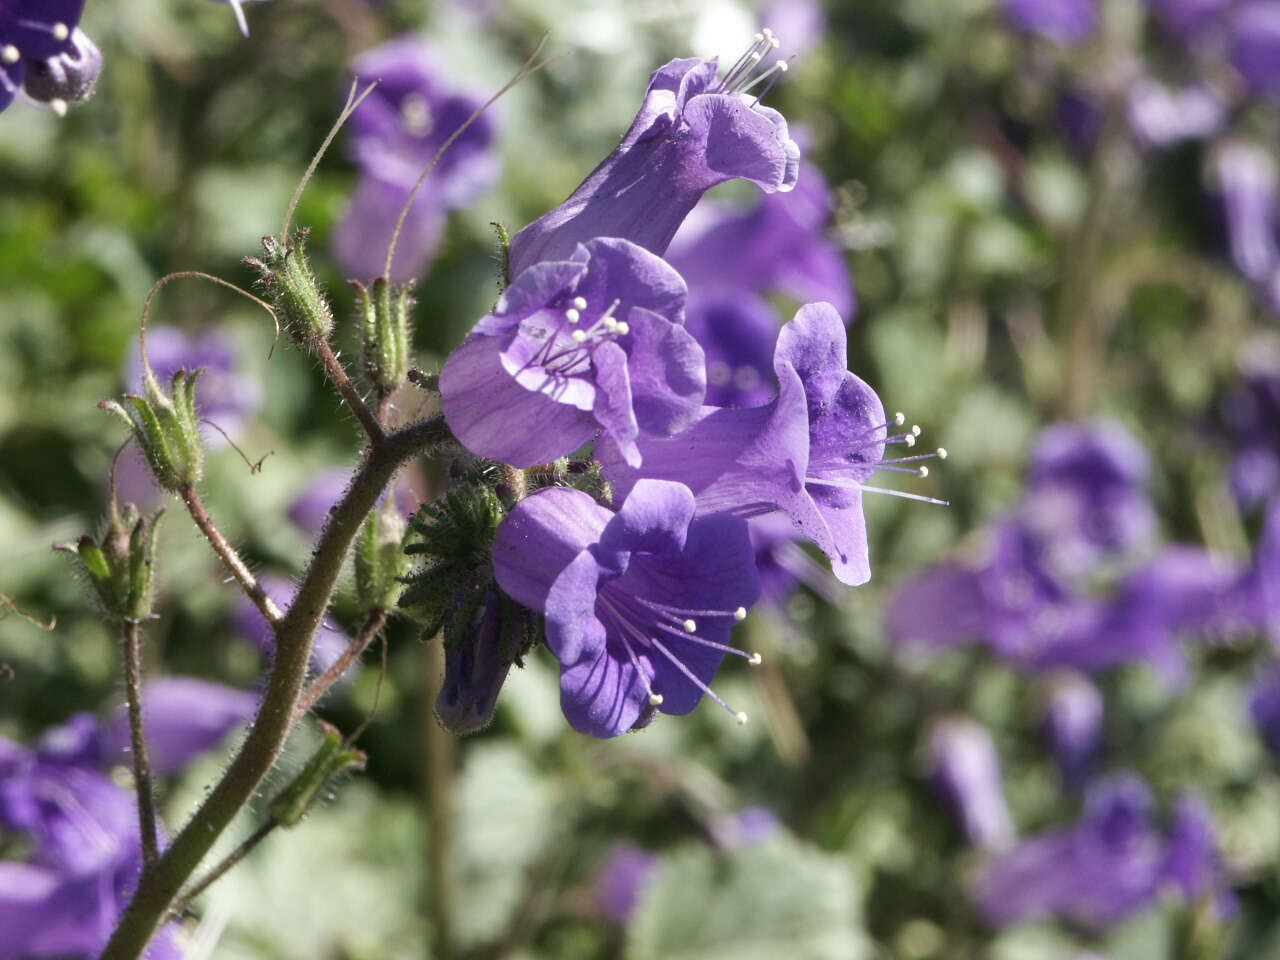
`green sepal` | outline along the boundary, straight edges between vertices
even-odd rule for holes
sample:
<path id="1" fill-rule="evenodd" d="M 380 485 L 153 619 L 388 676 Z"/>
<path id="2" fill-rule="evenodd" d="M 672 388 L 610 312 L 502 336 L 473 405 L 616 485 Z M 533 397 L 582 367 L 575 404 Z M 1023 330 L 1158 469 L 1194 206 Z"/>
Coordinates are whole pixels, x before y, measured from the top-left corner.
<path id="1" fill-rule="evenodd" d="M 410 285 L 393 286 L 380 276 L 368 287 L 358 282 L 352 282 L 360 298 L 359 303 L 363 369 L 370 384 L 378 394 L 389 394 L 406 382 L 410 366 L 412 336 L 411 313 L 414 301 L 410 294 Z"/>
<path id="2" fill-rule="evenodd" d="M 266 259 L 245 258 L 244 262 L 258 270 L 261 276 L 257 284 L 265 290 L 275 309 L 278 320 L 293 340 L 304 348 L 329 339 L 333 325 L 332 310 L 327 296 L 308 261 L 305 248 L 309 233 L 305 227 L 297 231 L 292 241 L 282 244 L 277 238 L 269 236 L 262 239 Z"/>
<path id="3" fill-rule="evenodd" d="M 383 506 L 371 512 L 363 524 L 354 550 L 354 564 L 357 596 L 364 611 L 394 609 L 403 588 L 403 578 L 409 571 L 412 561 L 405 551 L 407 526 L 396 505 L 394 496 L 389 496 Z"/>
<path id="4" fill-rule="evenodd" d="M 176 493 L 185 487 L 197 483 L 203 475 L 204 458 L 195 405 L 195 385 L 204 370 L 198 369 L 194 371 L 179 370 L 172 376 L 170 397 L 166 395 L 148 369 L 144 383 L 145 396 L 125 394 L 129 408 L 114 400 L 103 400 L 98 407 L 123 420 L 128 425 L 158 484 L 164 489 Z"/>
<path id="5" fill-rule="evenodd" d="M 298 825 L 314 803 L 337 778 L 349 772 L 364 769 L 367 757 L 364 752 L 345 745 L 342 735 L 335 727 L 321 721 L 322 741 L 316 751 L 294 778 L 271 802 L 269 812 L 271 820 L 279 826 L 287 828 Z"/>
<path id="6" fill-rule="evenodd" d="M 159 521 L 164 512 L 163 507 L 149 519 L 142 517 L 132 504 L 126 504 L 122 511 L 113 505 L 111 518 L 100 542 L 87 535 L 79 538 L 74 547 L 55 544 L 55 548 L 75 554 L 89 581 L 106 617 L 114 622 L 139 622 L 151 618 L 156 549 Z"/>

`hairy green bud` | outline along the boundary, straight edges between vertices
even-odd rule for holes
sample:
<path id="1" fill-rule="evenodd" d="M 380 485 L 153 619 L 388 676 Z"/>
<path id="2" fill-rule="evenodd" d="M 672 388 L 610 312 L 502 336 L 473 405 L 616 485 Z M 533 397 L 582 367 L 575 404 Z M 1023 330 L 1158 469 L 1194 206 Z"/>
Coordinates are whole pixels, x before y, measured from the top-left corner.
<path id="1" fill-rule="evenodd" d="M 361 529 L 354 553 L 356 592 L 362 606 L 366 611 L 394 609 L 402 589 L 402 577 L 408 573 L 412 560 L 405 552 L 407 525 L 396 504 L 394 496 L 389 496 L 382 506 L 370 513 Z"/>
<path id="2" fill-rule="evenodd" d="M 244 262 L 256 268 L 261 275 L 259 283 L 272 302 L 279 320 L 294 341 L 305 348 L 328 339 L 333 327 L 332 311 L 327 297 L 307 259 L 305 247 L 309 232 L 304 228 L 298 230 L 293 241 L 282 244 L 277 238 L 269 236 L 262 239 L 266 259 L 245 258 Z"/>
<path id="3" fill-rule="evenodd" d="M 133 504 L 126 504 L 121 512 L 114 504 L 106 531 L 99 542 L 86 535 L 79 538 L 75 545 L 55 544 L 55 548 L 74 554 L 78 559 L 106 616 L 114 622 L 139 622 L 151 618 L 154 580 L 154 560 L 159 522 L 165 510 L 159 510 L 149 519 L 141 515 Z"/>
<path id="4" fill-rule="evenodd" d="M 203 472 L 204 459 L 195 406 L 194 391 L 202 370 L 191 372 L 182 369 L 173 374 L 170 396 L 166 396 L 149 367 L 144 378 L 145 396 L 125 395 L 128 407 L 115 400 L 101 401 L 99 407 L 118 417 L 130 428 L 149 465 L 158 485 L 174 493 L 199 481 Z"/>
<path id="5" fill-rule="evenodd" d="M 406 382 L 410 365 L 412 343 L 410 315 L 414 302 L 410 294 L 410 285 L 394 287 L 380 276 L 368 287 L 358 282 L 352 282 L 360 297 L 359 302 L 363 368 L 368 381 L 379 395 L 389 394 Z"/>

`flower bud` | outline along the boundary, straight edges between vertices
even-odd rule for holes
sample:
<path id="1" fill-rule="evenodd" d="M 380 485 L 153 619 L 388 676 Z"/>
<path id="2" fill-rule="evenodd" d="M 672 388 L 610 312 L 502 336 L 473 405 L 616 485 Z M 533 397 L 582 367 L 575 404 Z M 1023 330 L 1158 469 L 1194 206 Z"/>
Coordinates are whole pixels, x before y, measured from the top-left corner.
<path id="1" fill-rule="evenodd" d="M 389 496 L 382 506 L 372 511 L 366 519 L 357 542 L 354 559 L 357 596 L 365 610 L 388 610 L 394 608 L 402 589 L 402 577 L 410 571 L 411 559 L 404 551 L 407 525 L 393 496 Z"/>
<path id="2" fill-rule="evenodd" d="M 294 241 L 283 244 L 275 237 L 263 237 L 262 244 L 266 255 L 265 260 L 245 258 L 244 262 L 256 268 L 262 274 L 259 284 L 267 293 L 275 308 L 278 319 L 295 342 L 304 347 L 328 339 L 334 323 L 328 299 L 306 257 L 305 246 L 310 231 L 304 228 L 297 231 Z"/>
<path id="3" fill-rule="evenodd" d="M 494 715 L 499 694 L 512 666 L 532 643 L 536 628 L 533 613 L 512 601 L 495 588 L 482 593 L 476 592 L 459 599 L 457 616 L 447 618 L 442 637 L 445 654 L 445 674 L 435 705 L 436 718 L 444 728 L 457 735 L 474 733 L 488 726 Z"/>
<path id="4" fill-rule="evenodd" d="M 408 285 L 392 287 L 385 278 L 379 277 L 368 288 L 357 282 L 353 283 L 360 297 L 360 320 L 363 364 L 366 376 L 378 394 L 387 396 L 406 381 L 409 367 L 412 341 L 410 313 L 414 302 Z"/>
<path id="5" fill-rule="evenodd" d="M 106 531 L 99 542 L 86 535 L 79 538 L 75 545 L 55 544 L 55 548 L 76 554 L 107 617 L 115 622 L 136 622 L 151 618 L 154 576 L 154 558 L 159 521 L 165 511 L 159 510 L 149 519 L 141 515 L 133 504 L 126 504 L 121 512 L 113 503 L 112 514 Z"/>
<path id="6" fill-rule="evenodd" d="M 362 770 L 366 762 L 366 756 L 362 751 L 346 746 L 338 729 L 321 721 L 323 740 L 315 753 L 298 774 L 270 804 L 270 816 L 273 822 L 285 828 L 298 825 L 317 798 L 339 777 L 348 772 Z"/>
<path id="7" fill-rule="evenodd" d="M 191 372 L 180 369 L 173 374 L 171 385 L 171 397 L 165 395 L 148 367 L 144 377 L 145 396 L 125 394 L 131 410 L 114 400 L 102 401 L 98 406 L 122 419 L 129 427 L 143 452 L 158 484 L 163 488 L 174 493 L 199 481 L 203 471 L 203 447 L 199 434 L 194 395 L 195 385 L 202 372 L 201 368 Z"/>
<path id="8" fill-rule="evenodd" d="M 24 90 L 31 99 L 50 104 L 59 113 L 65 112 L 66 104 L 86 100 L 92 94 L 103 66 L 102 54 L 93 41 L 77 26 L 71 33 L 69 50 L 48 59 L 29 62 L 24 81 Z"/>

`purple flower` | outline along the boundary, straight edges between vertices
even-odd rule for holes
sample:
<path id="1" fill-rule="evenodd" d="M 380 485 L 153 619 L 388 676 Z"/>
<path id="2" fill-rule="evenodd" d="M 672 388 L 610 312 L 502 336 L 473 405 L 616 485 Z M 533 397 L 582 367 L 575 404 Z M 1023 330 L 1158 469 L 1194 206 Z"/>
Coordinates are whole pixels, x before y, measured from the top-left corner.
<path id="1" fill-rule="evenodd" d="M 612 849 L 597 870 L 594 887 L 596 903 L 606 918 L 618 926 L 625 926 L 634 911 L 637 901 L 658 870 L 659 860 L 657 855 L 629 843 L 621 843 Z"/>
<path id="2" fill-rule="evenodd" d="M 519 651 L 520 638 L 527 629 L 528 611 L 518 608 L 494 589 L 484 595 L 480 626 L 464 633 L 457 643 L 445 642 L 445 672 L 443 682 L 435 703 L 435 712 L 440 724 L 452 733 L 463 735 L 481 731 L 492 721 L 499 694 Z"/>
<path id="3" fill-rule="evenodd" d="M 1148 146 L 1161 148 L 1186 140 L 1202 140 L 1211 138 L 1223 128 L 1227 119 L 1227 109 L 1220 99 L 1209 89 L 1199 84 L 1175 91 L 1151 77 L 1143 76 L 1133 82 L 1128 95 L 1128 120 L 1130 128 L 1140 142 Z"/>
<path id="4" fill-rule="evenodd" d="M 1094 0 L 1004 0 L 1004 13 L 1019 29 L 1038 34 L 1055 43 L 1064 46 L 1072 46 L 1086 39 L 1094 30 L 1098 21 L 1098 11 Z"/>
<path id="5" fill-rule="evenodd" d="M 600 430 L 618 446 L 629 465 L 641 463 L 636 441 L 644 433 L 667 435 L 682 428 L 696 415 L 705 394 L 704 351 L 682 327 L 686 289 L 679 275 L 658 257 L 624 239 L 600 238 L 578 247 L 570 260 L 538 264 L 521 274 L 499 299 L 495 312 L 481 319 L 461 346 L 451 354 L 440 376 L 443 412 L 454 434 L 471 452 L 523 468 L 570 454 Z"/>
<path id="6" fill-rule="evenodd" d="M 219 745 L 230 731 L 251 719 L 257 711 L 258 698 L 255 694 L 192 677 L 167 676 L 146 681 L 141 692 L 151 770 L 156 776 L 169 776 L 183 769 L 193 757 Z M 130 736 L 126 709 L 122 704 L 102 730 L 102 763 L 127 763 L 130 750 Z"/>
<path id="7" fill-rule="evenodd" d="M 802 163 L 795 189 L 790 194 L 768 194 L 746 213 L 720 204 L 690 218 L 672 242 L 665 258 L 677 268 L 695 295 L 742 291 L 781 292 L 801 302 L 825 301 L 831 303 L 846 321 L 851 321 L 857 305 L 846 262 L 839 248 L 825 236 L 824 229 L 831 216 L 834 202 L 818 168 Z"/>
<path id="8" fill-rule="evenodd" d="M 771 607 L 776 614 L 783 615 L 787 601 L 800 585 L 806 586 L 827 603 L 838 606 L 843 600 L 842 585 L 825 565 L 818 562 L 799 545 L 804 536 L 784 513 L 772 513 L 749 520 L 749 529 L 754 550 L 757 570 L 762 586 L 761 604 Z"/>
<path id="9" fill-rule="evenodd" d="M 236 630 L 259 649 L 265 655 L 271 655 L 275 648 L 275 637 L 267 621 L 251 600 L 242 595 L 238 598 L 233 618 Z M 342 632 L 323 619 L 315 632 L 310 666 L 318 673 L 323 673 L 339 659 L 351 640 Z M 270 597 L 283 609 L 288 609 L 298 586 L 286 578 L 275 574 L 268 573 L 259 576 L 259 583 Z"/>
<path id="10" fill-rule="evenodd" d="M 738 177 L 750 179 L 767 192 L 792 190 L 798 175 L 800 150 L 788 135 L 786 122 L 780 113 L 759 103 L 761 77 L 752 81 L 754 69 L 774 46 L 772 38 L 763 35 L 721 78 L 717 62 L 694 59 L 674 60 L 652 74 L 643 105 L 621 143 L 564 203 L 517 233 L 510 250 L 513 276 L 540 261 L 566 259 L 579 244 L 598 236 L 624 237 L 659 255 L 664 252 L 682 222 L 708 188 Z M 774 80 L 785 67 L 785 60 L 764 75 Z"/>
<path id="11" fill-rule="evenodd" d="M 956 814 L 970 843 L 987 850 L 999 850 L 1009 847 L 1017 837 L 1004 795 L 999 760 L 995 745 L 985 727 L 965 717 L 951 716 L 935 722 L 929 736 L 929 756 L 930 778 L 935 789 Z"/>
<path id="12" fill-rule="evenodd" d="M 48 60 L 71 52 L 73 45 L 72 37 L 81 17 L 84 0 L 6 0 L 0 7 L 0 110 L 6 108 L 21 90 L 28 71 L 33 63 Z"/>
<path id="13" fill-rule="evenodd" d="M 1252 566 L 1241 582 L 1242 603 L 1245 609 L 1242 619 L 1266 631 L 1276 645 L 1280 645 L 1280 499 L 1274 497 L 1264 518 L 1261 539 L 1256 551 Z"/>
<path id="14" fill-rule="evenodd" d="M 765 406 L 742 409 L 704 408 L 694 424 L 669 439 L 642 437 L 638 444 L 643 461 L 643 471 L 631 466 L 608 436 L 597 446 L 597 456 L 616 492 L 623 495 L 643 476 L 675 480 L 689 487 L 696 495 L 699 514 L 727 512 L 750 518 L 782 510 L 831 559 L 836 576 L 844 583 L 855 585 L 868 581 L 870 573 L 862 499 L 863 491 L 879 492 L 865 482 L 879 469 L 908 469 L 884 458 L 885 445 L 896 442 L 915 443 L 915 431 L 890 437 L 880 400 L 869 386 L 846 369 L 846 333 L 840 317 L 828 303 L 804 305 L 779 334 L 773 366 L 780 385 L 777 398 Z"/>
<path id="15" fill-rule="evenodd" d="M 1048 677 L 1044 710 L 1044 730 L 1065 784 L 1072 788 L 1079 787 L 1090 772 L 1096 757 L 1101 738 L 1104 713 L 1103 698 L 1096 685 L 1085 675 L 1076 671 L 1064 670 Z"/>
<path id="16" fill-rule="evenodd" d="M 1147 5 L 1166 26 L 1178 34 L 1189 37 L 1209 26 L 1231 7 L 1237 0 L 1146 0 Z"/>
<path id="17" fill-rule="evenodd" d="M 1255 0 L 1232 11 L 1230 28 L 1231 34 L 1230 60 L 1256 95 L 1280 92 L 1280 3 L 1273 0 Z"/>
<path id="18" fill-rule="evenodd" d="M 1260 734 L 1273 754 L 1280 758 L 1280 669 L 1273 667 L 1250 689 L 1249 705 L 1252 718 Z"/>
<path id="19" fill-rule="evenodd" d="M 705 354 L 707 387 L 706 404 L 719 407 L 754 407 L 769 403 L 777 393 L 772 368 L 772 358 L 782 320 L 771 305 L 756 295 L 743 291 L 725 290 L 716 294 L 691 298 L 685 328 L 701 345 Z"/>
<path id="20" fill-rule="evenodd" d="M 76 27 L 71 34 L 70 49 L 53 57 L 28 62 L 23 89 L 30 99 L 48 104 L 59 114 L 65 113 L 68 103 L 85 101 L 92 93 L 103 66 L 103 58 L 99 49 L 80 28 Z"/>
<path id="21" fill-rule="evenodd" d="M 167 326 L 150 329 L 147 338 L 148 355 L 156 378 L 165 383 L 179 370 L 193 371 L 202 368 L 205 372 L 196 386 L 196 409 L 199 416 L 212 422 L 232 437 L 240 433 L 244 424 L 262 405 L 262 389 L 258 382 L 243 372 L 232 341 L 222 332 L 212 329 L 191 337 L 176 328 Z M 141 393 L 144 375 L 140 352 L 135 348 L 128 361 L 125 378 L 132 391 Z M 205 441 L 215 446 L 227 442 L 217 431 L 209 431 Z"/>
<path id="22" fill-rule="evenodd" d="M 772 29 L 773 35 L 780 40 L 779 54 L 786 57 L 804 57 L 820 43 L 826 31 L 826 16 L 821 4 L 815 0 L 772 0 L 762 13 L 760 22 Z"/>
<path id="23" fill-rule="evenodd" d="M 1169 831 L 1167 848 L 1162 870 L 1162 880 L 1176 887 L 1189 905 L 1206 901 L 1212 906 L 1217 919 L 1228 919 L 1238 914 L 1238 902 L 1228 882 L 1217 851 L 1216 827 L 1211 811 L 1201 797 L 1188 792 L 1178 799 Z"/>
<path id="24" fill-rule="evenodd" d="M 237 22 L 242 33 L 245 37 L 249 37 L 249 30 L 246 17 L 241 4 L 251 0 L 213 0 L 213 2 L 222 2 L 229 3 L 233 9 Z"/>
<path id="25" fill-rule="evenodd" d="M 1280 356 L 1269 356 L 1262 351 L 1255 351 L 1244 366 L 1243 380 L 1228 393 L 1222 405 L 1222 416 L 1229 436 L 1237 452 L 1230 468 L 1230 481 L 1237 500 L 1246 508 L 1253 508 L 1263 503 L 1271 494 L 1280 489 Z"/>
<path id="26" fill-rule="evenodd" d="M 693 494 L 683 485 L 657 480 L 638 481 L 615 514 L 600 506 L 585 493 L 565 488 L 544 489 L 521 501 L 500 527 L 493 548 L 495 576 L 502 589 L 516 601 L 546 614 L 547 645 L 561 663 L 561 703 L 573 728 L 600 737 L 613 737 L 651 719 L 655 709 L 674 716 L 690 713 L 705 694 L 733 713 L 708 687 L 726 653 L 749 656 L 728 644 L 732 627 L 742 620 L 760 593 L 745 521 L 725 514 L 696 517 Z"/>
<path id="27" fill-rule="evenodd" d="M 736 812 L 713 816 L 708 824 L 711 840 L 719 850 L 727 852 L 766 843 L 780 833 L 781 825 L 775 813 L 767 807 L 753 804 Z"/>
<path id="28" fill-rule="evenodd" d="M 1217 149 L 1214 161 L 1218 182 L 1222 192 L 1232 258 L 1240 273 L 1255 284 L 1264 285 L 1272 280 L 1280 267 L 1280 235 L 1277 223 L 1278 186 L 1276 165 L 1270 151 L 1241 140 L 1228 140 Z"/>
<path id="29" fill-rule="evenodd" d="M 482 98 L 457 89 L 430 43 L 424 37 L 408 36 L 387 43 L 357 56 L 351 68 L 361 79 L 381 81 L 350 118 L 350 151 L 362 177 L 334 241 L 334 257 L 345 271 L 364 280 L 382 274 L 392 230 L 413 186 L 443 145 L 481 105 Z M 490 112 L 476 119 L 450 146 L 423 185 L 404 224 L 389 280 L 399 284 L 419 276 L 433 259 L 442 235 L 446 211 L 466 203 L 495 180 L 498 162 L 490 149 L 495 129 Z"/>

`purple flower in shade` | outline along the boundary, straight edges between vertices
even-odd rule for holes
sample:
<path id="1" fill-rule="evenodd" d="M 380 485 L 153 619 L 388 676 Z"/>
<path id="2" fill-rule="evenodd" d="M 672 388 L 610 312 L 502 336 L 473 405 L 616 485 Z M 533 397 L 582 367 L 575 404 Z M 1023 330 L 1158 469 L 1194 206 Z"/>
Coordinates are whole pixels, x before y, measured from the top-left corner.
<path id="1" fill-rule="evenodd" d="M 457 643 L 445 643 L 445 677 L 435 703 L 435 712 L 440 724 L 452 733 L 463 735 L 483 730 L 492 721 L 500 691 L 519 652 L 520 638 L 528 628 L 529 612 L 510 603 L 495 590 L 489 590 L 482 599 L 483 611 L 479 627 L 466 632 Z"/>
<path id="2" fill-rule="evenodd" d="M 753 407 L 768 404 L 777 393 L 771 361 L 782 320 L 773 307 L 761 298 L 749 292 L 724 290 L 715 294 L 691 298 L 685 328 L 703 348 L 706 365 L 706 404 L 719 407 Z"/>
<path id="3" fill-rule="evenodd" d="M 1225 218 L 1232 258 L 1239 272 L 1253 283 L 1264 286 L 1271 282 L 1280 268 L 1280 235 L 1277 222 L 1278 189 L 1276 164 L 1269 151 L 1241 140 L 1229 140 L 1219 146 L 1214 158 L 1216 175 L 1224 202 Z"/>
<path id="4" fill-rule="evenodd" d="M 1208 27 L 1233 5 L 1238 0 L 1146 0 L 1147 5 L 1167 28 L 1185 37 L 1191 37 Z"/>
<path id="5" fill-rule="evenodd" d="M 1230 28 L 1230 59 L 1254 94 L 1268 94 L 1280 92 L 1280 3 L 1275 0 L 1255 0 L 1241 5 L 1231 13 Z"/>
<path id="6" fill-rule="evenodd" d="M 1174 886 L 1188 904 L 1210 903 L 1217 919 L 1230 919 L 1239 912 L 1238 902 L 1228 882 L 1218 854 L 1215 824 L 1212 813 L 1202 798 L 1192 793 L 1185 793 L 1177 800 L 1169 830 L 1165 858 L 1161 871 L 1163 884 Z"/>
<path id="7" fill-rule="evenodd" d="M 1050 675 L 1046 684 L 1043 721 L 1044 731 L 1065 784 L 1074 789 L 1082 785 L 1093 767 L 1101 740 L 1104 715 L 1104 704 L 1102 696 L 1096 685 L 1084 674 L 1071 670 L 1064 670 Z"/>
<path id="8" fill-rule="evenodd" d="M 804 305 L 780 333 L 774 356 L 774 371 L 779 383 L 779 395 L 766 406 L 738 409 L 704 407 L 695 424 L 669 439 L 642 437 L 638 443 L 644 470 L 633 468 L 608 436 L 602 439 L 595 452 L 616 492 L 623 496 L 643 476 L 679 481 L 695 493 L 699 514 L 731 513 L 750 518 L 781 510 L 830 558 L 838 580 L 854 585 L 868 581 L 870 572 L 862 499 L 862 491 L 881 492 L 865 482 L 879 469 L 908 470 L 900 460 L 884 460 L 885 445 L 897 442 L 914 443 L 917 429 L 889 437 L 881 403 L 872 389 L 846 369 L 846 334 L 840 316 L 828 303 Z"/>
<path id="9" fill-rule="evenodd" d="M 236 20 L 242 33 L 245 37 L 249 37 L 249 29 L 246 17 L 242 7 L 242 3 L 251 2 L 251 0 L 213 0 L 213 2 L 218 2 L 229 3 L 233 9 Z"/>
<path id="10" fill-rule="evenodd" d="M 1265 742 L 1274 755 L 1280 758 L 1280 668 L 1272 667 L 1251 689 L 1249 699 L 1250 712 L 1256 727 Z"/>
<path id="11" fill-rule="evenodd" d="M 626 926 L 643 891 L 653 879 L 659 867 L 659 857 L 630 843 L 622 843 L 615 846 L 607 855 L 597 871 L 594 885 L 595 899 L 600 910 L 608 920 L 619 926 Z"/>
<path id="12" fill-rule="evenodd" d="M 6 108 L 19 93 L 32 63 L 49 60 L 73 51 L 73 34 L 78 26 L 85 0 L 6 0 L 0 7 L 0 110 Z"/>
<path id="13" fill-rule="evenodd" d="M 69 103 L 85 101 L 92 94 L 103 66 L 103 58 L 99 49 L 80 28 L 76 27 L 72 32 L 69 50 L 50 58 L 27 63 L 23 90 L 31 100 L 48 104 L 58 114 L 64 114 Z"/>
<path id="14" fill-rule="evenodd" d="M 574 729 L 600 737 L 616 736 L 652 719 L 654 709 L 677 716 L 691 712 L 705 693 L 734 714 L 708 686 L 726 653 L 735 653 L 757 664 L 760 658 L 729 647 L 731 628 L 742 620 L 761 592 L 745 521 L 725 514 L 695 517 L 694 495 L 681 484 L 646 479 L 636 483 L 615 514 L 599 505 L 586 494 L 569 488 L 544 489 L 521 501 L 500 527 L 493 548 L 495 577 L 502 589 L 516 601 L 545 614 L 547 645 L 561 663 L 561 706 Z"/>
<path id="15" fill-rule="evenodd" d="M 264 655 L 271 655 L 275 647 L 275 638 L 269 624 L 254 604 L 246 596 L 240 596 L 237 601 L 233 617 L 236 630 L 245 638 L 254 644 Z M 339 659 L 350 643 L 349 637 L 323 619 L 315 632 L 310 666 L 318 673 L 323 673 Z M 287 578 L 267 572 L 259 577 L 259 583 L 270 597 L 283 609 L 288 609 L 298 586 Z"/>
<path id="16" fill-rule="evenodd" d="M 174 327 L 159 327 L 148 331 L 147 345 L 150 362 L 157 379 L 165 383 L 179 370 L 193 371 L 202 367 L 205 371 L 196 387 L 196 409 L 199 416 L 212 422 L 233 438 L 241 431 L 245 422 L 257 412 L 262 402 L 262 388 L 256 380 L 243 372 L 232 341 L 222 332 L 212 329 L 190 337 Z M 135 348 L 128 361 L 125 377 L 130 390 L 141 393 L 144 373 L 140 352 Z M 216 446 L 226 442 L 218 431 L 210 431 L 205 441 Z"/>
<path id="17" fill-rule="evenodd" d="M 960 823 L 969 842 L 988 851 L 1008 848 L 1017 836 L 1005 799 L 998 755 L 993 740 L 985 727 L 965 717 L 949 716 L 935 722 L 930 730 L 928 747 L 930 779 L 935 789 L 952 809 Z"/>
<path id="18" fill-rule="evenodd" d="M 334 258 L 347 273 L 365 280 L 382 274 L 391 233 L 412 188 L 437 153 L 479 107 L 483 99 L 455 88 L 431 43 L 420 36 L 410 36 L 394 40 L 357 56 L 351 68 L 359 78 L 381 81 L 349 119 L 350 152 L 361 173 L 360 182 L 334 239 Z M 389 281 L 400 284 L 419 276 L 433 259 L 443 232 L 446 211 L 465 204 L 494 181 L 499 167 L 490 147 L 495 133 L 492 115 L 488 112 L 474 122 L 449 146 L 419 192 L 402 229 Z"/>
<path id="19" fill-rule="evenodd" d="M 1079 577 L 1100 559 L 1122 555 L 1149 541 L 1155 529 L 1155 514 L 1144 489 L 1151 469 L 1145 450 L 1123 427 L 1107 421 L 1084 425 L 1061 423 L 1045 429 L 1036 443 L 1029 466 L 1026 497 L 1020 514 L 1022 521 L 1041 541 L 1049 564 L 1056 572 L 1071 578 Z"/>
<path id="20" fill-rule="evenodd" d="M 819 170 L 809 164 L 802 164 L 795 189 L 787 195 L 768 194 L 747 212 L 723 205 L 715 206 L 690 218 L 671 244 L 665 258 L 680 271 L 694 296 L 737 291 L 780 292 L 802 302 L 824 301 L 831 303 L 846 321 L 852 321 L 857 302 L 842 251 L 823 233 L 833 210 L 833 200 Z"/>
<path id="21" fill-rule="evenodd" d="M 601 430 L 621 449 L 628 464 L 639 466 L 637 439 L 645 434 L 667 435 L 681 429 L 695 417 L 705 395 L 705 363 L 702 349 L 683 327 L 686 288 L 678 274 L 659 257 L 624 239 L 598 238 L 578 247 L 570 260 L 541 263 L 522 273 L 500 298 L 494 312 L 480 320 L 463 344 L 451 354 L 440 376 L 443 412 L 456 438 L 474 453 L 523 468 L 568 455 Z"/>
<path id="22" fill-rule="evenodd" d="M 335 468 L 320 471 L 293 502 L 288 511 L 289 519 L 302 531 L 314 537 L 319 535 L 327 521 L 332 509 L 339 501 L 351 482 L 351 473 L 349 469 Z"/>
<path id="23" fill-rule="evenodd" d="M 1004 13 L 1018 29 L 1037 34 L 1059 45 L 1072 46 L 1086 39 L 1094 30 L 1098 22 L 1098 10 L 1094 0 L 1004 0 Z"/>
<path id="24" fill-rule="evenodd" d="M 157 776 L 170 776 L 184 768 L 194 756 L 219 745 L 230 731 L 251 719 L 257 710 L 258 698 L 255 694 L 192 677 L 168 676 L 147 681 L 143 686 L 142 701 L 151 770 Z M 130 736 L 126 708 L 122 705 L 102 728 L 101 755 L 104 764 L 127 763 L 130 749 Z"/>
<path id="25" fill-rule="evenodd" d="M 778 112 L 759 103 L 761 82 L 772 82 L 787 67 L 784 60 L 752 80 L 756 66 L 778 43 L 771 35 L 759 35 L 756 43 L 721 77 L 716 60 L 675 59 L 652 74 L 641 110 L 618 146 L 564 203 L 517 233 L 510 246 L 512 274 L 518 274 L 537 262 L 563 260 L 572 254 L 578 244 L 599 236 L 623 237 L 661 256 L 680 225 L 707 189 L 734 178 L 750 179 L 767 192 L 787 192 L 797 184 L 800 150 L 789 136 L 785 119 Z"/>
<path id="26" fill-rule="evenodd" d="M 1230 482 L 1236 498 L 1244 508 L 1256 508 L 1280 488 L 1280 354 L 1253 349 L 1241 362 L 1243 378 L 1224 398 L 1221 411 L 1228 436 L 1236 452 L 1230 468 Z"/>
<path id="27" fill-rule="evenodd" d="M 1143 76 L 1133 82 L 1128 93 L 1128 124 L 1140 142 L 1150 147 L 1163 148 L 1185 140 L 1204 140 L 1216 135 L 1225 125 L 1228 111 L 1221 100 L 1209 89 L 1198 84 L 1176 91 L 1150 77 Z"/>

